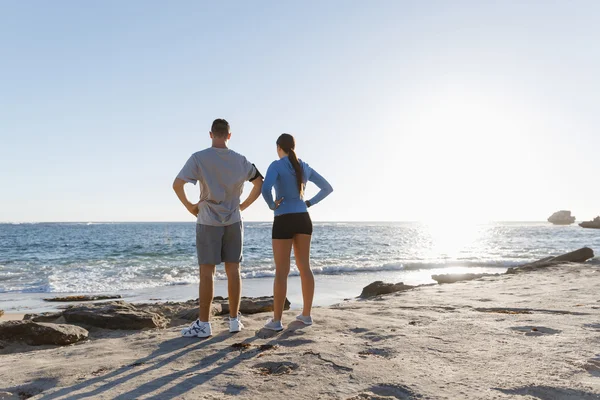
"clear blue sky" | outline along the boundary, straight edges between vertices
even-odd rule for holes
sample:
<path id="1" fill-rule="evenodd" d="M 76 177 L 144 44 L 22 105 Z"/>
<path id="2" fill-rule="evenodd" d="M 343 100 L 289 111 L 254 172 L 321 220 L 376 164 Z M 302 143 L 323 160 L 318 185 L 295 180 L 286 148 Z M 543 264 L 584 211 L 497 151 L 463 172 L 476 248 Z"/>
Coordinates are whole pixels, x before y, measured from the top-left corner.
<path id="1" fill-rule="evenodd" d="M 299 154 L 333 184 L 336 192 L 312 211 L 316 220 L 389 220 L 450 219 L 465 215 L 478 219 L 505 220 L 541 220 L 560 208 L 572 209 L 579 220 L 600 214 L 600 1 L 493 1 L 372 1 L 233 2 L 82 1 L 0 1 L 0 221 L 155 221 L 192 220 L 171 191 L 172 180 L 191 153 L 209 146 L 208 131 L 213 118 L 224 117 L 232 123 L 232 148 L 244 154 L 264 171 L 276 155 L 274 142 L 282 131 L 296 135 Z M 270 220 L 271 213 L 261 199 L 244 216 L 249 220 Z"/>

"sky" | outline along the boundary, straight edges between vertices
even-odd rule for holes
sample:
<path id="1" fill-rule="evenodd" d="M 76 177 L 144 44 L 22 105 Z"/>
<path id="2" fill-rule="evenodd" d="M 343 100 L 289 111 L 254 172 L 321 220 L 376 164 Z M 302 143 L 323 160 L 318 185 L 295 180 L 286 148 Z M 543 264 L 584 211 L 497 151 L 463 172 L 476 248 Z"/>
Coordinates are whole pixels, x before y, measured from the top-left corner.
<path id="1" fill-rule="evenodd" d="M 210 146 L 208 131 L 214 118 L 228 118 L 232 128 L 231 148 L 243 154 L 263 172 L 276 157 L 275 141 L 281 132 L 293 133 L 297 141 L 297 153 L 332 184 L 335 193 L 310 210 L 315 221 L 383 221 L 544 220 L 555 211 L 569 208 L 580 221 L 600 215 L 600 45 L 600 1 L 303 1 L 217 2 L 106 1 L 0 2 L 0 222 L 80 221 L 194 221 L 172 192 L 171 183 L 191 153 Z M 260 198 L 244 215 L 245 220 L 270 221 L 272 213 Z M 192 200 L 198 196 L 197 186 L 187 189 Z"/>

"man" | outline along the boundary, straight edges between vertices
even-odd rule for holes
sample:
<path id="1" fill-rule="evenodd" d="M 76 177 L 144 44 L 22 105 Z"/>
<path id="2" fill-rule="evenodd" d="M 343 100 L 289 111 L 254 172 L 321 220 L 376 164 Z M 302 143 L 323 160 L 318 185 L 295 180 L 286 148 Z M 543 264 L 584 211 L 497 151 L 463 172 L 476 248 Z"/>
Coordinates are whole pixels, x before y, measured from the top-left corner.
<path id="1" fill-rule="evenodd" d="M 230 311 L 230 332 L 238 332 L 244 327 L 239 318 L 239 308 L 241 293 L 240 263 L 242 259 L 243 225 L 240 212 L 247 208 L 260 196 L 263 178 L 259 171 L 243 156 L 229 149 L 227 145 L 231 135 L 229 123 L 223 119 L 216 119 L 212 125 L 210 133 L 213 147 L 194 153 L 189 159 L 173 183 L 173 188 L 179 199 L 191 214 L 197 217 L 196 234 L 196 245 L 200 274 L 199 297 L 199 318 L 189 327 L 182 330 L 182 337 L 208 337 L 212 335 L 212 329 L 209 321 L 214 289 L 215 266 L 224 262 L 227 276 Z M 200 201 L 194 204 L 187 199 L 184 189 L 186 183 L 194 183 L 200 181 Z M 245 181 L 253 182 L 253 188 L 247 199 L 240 204 L 240 199 Z"/>

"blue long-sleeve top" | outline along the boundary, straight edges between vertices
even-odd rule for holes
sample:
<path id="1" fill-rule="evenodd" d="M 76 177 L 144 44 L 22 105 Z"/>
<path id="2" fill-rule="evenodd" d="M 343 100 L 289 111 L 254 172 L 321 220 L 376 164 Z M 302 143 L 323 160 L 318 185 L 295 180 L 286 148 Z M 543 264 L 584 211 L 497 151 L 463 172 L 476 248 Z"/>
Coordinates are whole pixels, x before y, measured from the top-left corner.
<path id="1" fill-rule="evenodd" d="M 296 173 L 288 157 L 287 156 L 272 162 L 267 171 L 262 188 L 262 195 L 271 210 L 275 210 L 275 216 L 286 214 L 307 212 L 307 207 L 304 200 L 300 196 L 297 184 Z M 332 186 L 320 175 L 307 164 L 301 160 L 299 160 L 303 170 L 303 180 L 305 184 L 309 181 L 317 185 L 321 189 L 313 198 L 309 199 L 310 206 L 314 206 L 330 194 L 333 190 Z M 283 198 L 283 201 L 277 209 L 275 209 L 275 203 L 272 192 L 273 187 L 275 187 L 276 200 Z"/>

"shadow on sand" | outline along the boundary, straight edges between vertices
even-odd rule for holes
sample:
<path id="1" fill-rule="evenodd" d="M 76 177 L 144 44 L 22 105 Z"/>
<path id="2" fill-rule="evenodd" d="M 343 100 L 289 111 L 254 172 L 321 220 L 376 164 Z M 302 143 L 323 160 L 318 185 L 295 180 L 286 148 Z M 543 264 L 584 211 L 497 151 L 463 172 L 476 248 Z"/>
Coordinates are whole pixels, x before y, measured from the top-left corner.
<path id="1" fill-rule="evenodd" d="M 307 328 L 301 323 L 293 322 L 283 332 L 275 332 L 262 329 L 256 332 L 254 336 L 247 338 L 236 347 L 228 346 L 212 353 L 195 362 L 193 366 L 164 375 L 158 378 L 154 377 L 143 378 L 143 376 L 165 367 L 190 353 L 222 342 L 233 337 L 230 333 L 224 332 L 210 338 L 199 341 L 188 338 L 179 337 L 162 342 L 153 353 L 130 364 L 117 369 L 107 374 L 82 381 L 78 383 L 41 396 L 40 400 L 48 400 L 59 399 L 66 395 L 70 399 L 86 399 L 101 395 L 108 391 L 117 391 L 121 393 L 112 398 L 122 400 L 142 397 L 165 400 L 174 399 L 220 375 L 239 364 L 255 357 L 270 346 L 278 345 L 285 347 L 293 347 L 313 343 L 311 339 L 289 338 L 302 333 L 300 328 Z M 117 387 L 136 379 L 143 384 L 125 392 L 119 391 Z M 246 387 L 239 385 L 229 384 L 226 390 L 228 394 L 236 394 L 245 391 Z M 272 339 L 261 348 L 257 347 L 250 348 L 250 344 L 260 339 Z M 239 352 L 237 356 L 209 370 L 205 370 L 216 365 L 232 352 Z M 164 391 L 148 397 L 152 393 L 170 385 L 175 381 L 178 382 Z M 249 349 L 245 351 L 238 350 L 245 347 Z M 204 372 L 197 372 L 200 368 Z"/>

